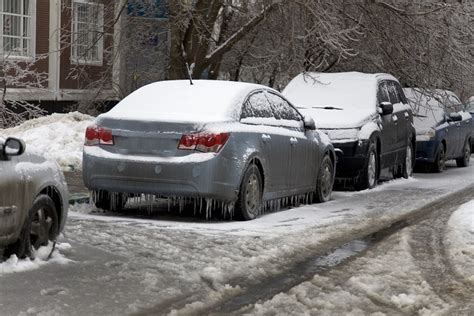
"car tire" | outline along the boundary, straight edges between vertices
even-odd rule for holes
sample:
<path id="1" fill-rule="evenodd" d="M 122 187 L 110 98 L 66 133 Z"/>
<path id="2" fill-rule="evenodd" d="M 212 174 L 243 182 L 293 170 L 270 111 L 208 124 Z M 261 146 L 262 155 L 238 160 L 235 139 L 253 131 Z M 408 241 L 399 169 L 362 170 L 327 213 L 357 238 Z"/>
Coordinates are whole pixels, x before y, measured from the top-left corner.
<path id="1" fill-rule="evenodd" d="M 466 167 L 468 166 L 470 161 L 471 151 L 470 141 L 468 140 L 466 140 L 463 149 L 463 156 L 457 159 L 456 160 L 457 167 Z"/>
<path id="2" fill-rule="evenodd" d="M 441 143 L 439 146 L 438 152 L 436 156 L 435 160 L 432 165 L 432 171 L 437 173 L 441 173 L 445 169 L 446 155 L 444 145 Z"/>
<path id="3" fill-rule="evenodd" d="M 117 193 L 111 193 L 107 191 L 101 190 L 99 191 L 94 191 L 94 203 L 96 207 L 108 211 L 115 211 L 119 212 L 123 210 L 127 201 L 123 194 Z"/>
<path id="4" fill-rule="evenodd" d="M 404 163 L 402 168 L 402 174 L 403 178 L 407 179 L 413 175 L 414 165 L 414 150 L 412 142 L 411 143 L 411 139 L 408 143 L 406 150 L 406 155 Z"/>
<path id="5" fill-rule="evenodd" d="M 376 186 L 378 178 L 378 163 L 379 165 L 376 143 L 372 140 L 369 145 L 367 153 L 367 157 L 366 159 L 364 168 L 358 180 L 355 185 L 356 190 L 372 189 Z"/>
<path id="6" fill-rule="evenodd" d="M 239 219 L 244 220 L 250 220 L 254 219 L 259 216 L 262 210 L 262 206 L 263 186 L 262 177 L 258 168 L 255 164 L 249 165 L 244 174 L 240 187 L 238 198 L 236 205 L 237 215 Z"/>
<path id="7" fill-rule="evenodd" d="M 323 158 L 318 175 L 316 186 L 315 197 L 315 201 L 319 203 L 326 202 L 330 200 L 334 182 L 334 164 L 327 153 Z"/>
<path id="8" fill-rule="evenodd" d="M 10 256 L 14 254 L 19 258 L 23 258 L 28 257 L 32 258 L 35 250 L 42 246 L 46 246 L 51 241 L 53 241 L 57 238 L 59 230 L 59 222 L 56 207 L 53 200 L 48 195 L 40 195 L 34 200 L 33 205 L 29 211 L 22 228 L 19 238 L 16 243 L 8 247 L 5 252 L 5 256 Z"/>

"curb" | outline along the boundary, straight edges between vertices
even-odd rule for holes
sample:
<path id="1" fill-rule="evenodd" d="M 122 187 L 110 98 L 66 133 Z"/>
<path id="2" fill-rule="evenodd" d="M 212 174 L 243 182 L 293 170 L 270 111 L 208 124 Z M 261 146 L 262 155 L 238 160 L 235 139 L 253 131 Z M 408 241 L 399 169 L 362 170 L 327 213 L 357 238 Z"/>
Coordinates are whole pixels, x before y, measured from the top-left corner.
<path id="1" fill-rule="evenodd" d="M 89 203 L 90 199 L 90 195 L 87 193 L 74 193 L 76 194 L 71 194 L 69 197 L 69 204 L 71 205 L 78 204 L 82 204 Z"/>

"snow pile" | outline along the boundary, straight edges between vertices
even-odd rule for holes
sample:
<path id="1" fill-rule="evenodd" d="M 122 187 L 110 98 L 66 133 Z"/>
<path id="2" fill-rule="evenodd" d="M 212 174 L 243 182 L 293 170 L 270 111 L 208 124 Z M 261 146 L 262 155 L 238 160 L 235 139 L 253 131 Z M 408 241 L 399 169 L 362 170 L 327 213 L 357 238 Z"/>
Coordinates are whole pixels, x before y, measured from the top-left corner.
<path id="1" fill-rule="evenodd" d="M 446 245 L 449 253 L 449 257 L 457 273 L 465 278 L 470 282 L 474 284 L 474 200 L 471 201 L 463 205 L 456 211 L 452 214 L 448 223 L 448 227 L 446 235 L 447 239 Z"/>
<path id="2" fill-rule="evenodd" d="M 27 146 L 27 152 L 33 152 L 45 156 L 47 159 L 56 160 L 63 171 L 74 170 L 80 170 L 82 165 L 82 152 L 86 127 L 91 124 L 93 117 L 77 112 L 72 112 L 65 114 L 55 114 L 27 121 L 20 125 L 9 129 L 0 130 L 0 137 L 6 138 L 11 136 L 23 139 Z"/>
<path id="3" fill-rule="evenodd" d="M 58 251 L 63 250 L 67 250 L 71 248 L 71 245 L 67 243 L 58 243 L 55 248 L 49 260 L 48 258 L 51 253 L 53 247 L 53 243 L 47 244 L 49 246 L 41 247 L 35 252 L 35 259 L 31 260 L 30 258 L 20 259 L 15 255 L 13 255 L 5 261 L 0 263 L 0 276 L 6 274 L 15 273 L 33 270 L 37 269 L 48 263 L 66 264 L 73 261 L 68 259 Z"/>

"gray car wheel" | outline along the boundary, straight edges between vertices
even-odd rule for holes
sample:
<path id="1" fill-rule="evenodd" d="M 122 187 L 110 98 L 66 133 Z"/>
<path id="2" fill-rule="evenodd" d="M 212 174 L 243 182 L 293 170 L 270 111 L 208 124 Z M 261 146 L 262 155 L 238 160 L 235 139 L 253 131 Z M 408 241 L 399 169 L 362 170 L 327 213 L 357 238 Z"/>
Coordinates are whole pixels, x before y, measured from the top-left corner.
<path id="1" fill-rule="evenodd" d="M 413 145 L 410 140 L 407 146 L 405 160 L 403 166 L 403 178 L 407 179 L 413 175 L 414 164 L 413 153 Z"/>
<path id="2" fill-rule="evenodd" d="M 29 211 L 21 232 L 19 239 L 16 243 L 7 248 L 4 255 L 8 256 L 14 254 L 19 258 L 32 257 L 33 253 L 33 249 L 37 250 L 40 246 L 46 246 L 50 241 L 54 241 L 58 235 L 59 227 L 58 214 L 53 200 L 48 195 L 40 195 L 34 200 L 32 208 Z"/>
<path id="3" fill-rule="evenodd" d="M 433 172 L 437 172 L 438 173 L 442 172 L 445 168 L 446 157 L 444 145 L 442 143 L 439 145 L 439 149 L 435 160 L 432 166 L 432 168 Z"/>
<path id="4" fill-rule="evenodd" d="M 371 141 L 369 147 L 366 160 L 364 169 L 362 171 L 361 175 L 356 184 L 355 187 L 357 190 L 370 189 L 375 187 L 377 183 L 378 177 L 378 159 L 377 148 L 374 141 Z"/>
<path id="5" fill-rule="evenodd" d="M 239 217 L 244 220 L 251 220 L 256 218 L 261 213 L 262 205 L 263 186 L 262 179 L 260 172 L 258 168 L 255 164 L 251 164 L 245 172 L 240 188 L 238 199 L 236 205 Z"/>
<path id="6" fill-rule="evenodd" d="M 466 140 L 463 149 L 463 156 L 457 159 L 456 160 L 457 167 L 466 167 L 468 166 L 470 161 L 471 151 L 470 141 L 468 140 Z"/>
<path id="7" fill-rule="evenodd" d="M 323 159 L 321 164 L 320 169 L 317 180 L 316 194 L 315 199 L 316 197 L 316 202 L 326 202 L 330 200 L 331 195 L 333 187 L 334 179 L 334 168 L 333 163 L 328 154 L 326 154 Z"/>

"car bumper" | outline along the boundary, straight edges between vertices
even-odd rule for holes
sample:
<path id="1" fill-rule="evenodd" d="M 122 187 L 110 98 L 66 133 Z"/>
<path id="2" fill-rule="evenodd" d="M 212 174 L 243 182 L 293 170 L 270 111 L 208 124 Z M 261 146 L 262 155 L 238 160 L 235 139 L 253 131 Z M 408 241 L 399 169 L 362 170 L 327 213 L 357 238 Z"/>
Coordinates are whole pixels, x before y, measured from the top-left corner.
<path id="1" fill-rule="evenodd" d="M 339 149 L 343 152 L 342 156 L 339 156 L 338 159 L 336 171 L 336 178 L 354 178 L 359 176 L 365 165 L 367 151 L 368 149 L 368 140 L 360 140 L 362 141 L 357 141 L 341 143 L 333 142 L 335 149 Z"/>
<path id="2" fill-rule="evenodd" d="M 167 197 L 181 197 L 210 198 L 219 200 L 236 201 L 241 172 L 238 163 L 221 155 L 212 153 L 199 153 L 175 159 L 168 159 L 153 157 L 137 157 L 110 153 L 98 147 L 85 147 L 83 155 L 83 178 L 85 186 L 91 190 L 105 190 L 111 192 L 138 194 L 149 194 Z"/>
<path id="3" fill-rule="evenodd" d="M 438 151 L 439 141 L 435 140 L 430 140 L 426 141 L 417 141 L 416 146 L 416 162 L 421 163 L 431 163 L 435 161 L 436 159 L 436 155 Z"/>

